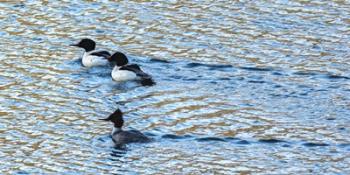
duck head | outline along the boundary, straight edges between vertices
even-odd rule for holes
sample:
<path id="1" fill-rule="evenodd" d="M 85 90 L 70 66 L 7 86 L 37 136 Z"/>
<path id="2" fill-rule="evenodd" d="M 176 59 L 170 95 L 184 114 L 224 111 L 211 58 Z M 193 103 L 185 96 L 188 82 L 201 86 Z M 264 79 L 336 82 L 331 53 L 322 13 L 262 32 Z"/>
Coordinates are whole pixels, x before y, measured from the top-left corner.
<path id="1" fill-rule="evenodd" d="M 105 119 L 101 119 L 99 120 L 107 121 L 111 121 L 114 125 L 114 127 L 118 128 L 122 128 L 123 124 L 124 124 L 123 115 L 122 111 L 118 108 L 117 110 L 106 118 Z"/>
<path id="2" fill-rule="evenodd" d="M 94 50 L 96 46 L 96 42 L 90 39 L 86 38 L 82 39 L 79 43 L 75 44 L 73 44 L 69 45 L 72 46 L 79 47 L 85 49 L 86 53 L 87 52 Z"/>
<path id="3" fill-rule="evenodd" d="M 118 67 L 123 66 L 127 64 L 128 64 L 128 59 L 125 54 L 124 54 L 120 52 L 115 52 L 113 55 L 108 58 L 109 61 L 116 64 Z"/>

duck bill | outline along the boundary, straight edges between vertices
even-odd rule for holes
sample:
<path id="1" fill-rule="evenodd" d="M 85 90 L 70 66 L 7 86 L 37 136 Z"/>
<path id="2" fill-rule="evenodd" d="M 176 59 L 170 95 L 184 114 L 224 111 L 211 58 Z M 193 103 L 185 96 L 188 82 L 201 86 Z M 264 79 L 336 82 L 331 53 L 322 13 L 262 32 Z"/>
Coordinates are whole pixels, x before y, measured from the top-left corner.
<path id="1" fill-rule="evenodd" d="M 73 46 L 78 47 L 78 44 L 71 44 L 68 46 Z"/>
<path id="2" fill-rule="evenodd" d="M 98 120 L 106 121 L 110 121 L 110 119 L 108 118 L 104 118 L 106 119 L 100 119 Z"/>

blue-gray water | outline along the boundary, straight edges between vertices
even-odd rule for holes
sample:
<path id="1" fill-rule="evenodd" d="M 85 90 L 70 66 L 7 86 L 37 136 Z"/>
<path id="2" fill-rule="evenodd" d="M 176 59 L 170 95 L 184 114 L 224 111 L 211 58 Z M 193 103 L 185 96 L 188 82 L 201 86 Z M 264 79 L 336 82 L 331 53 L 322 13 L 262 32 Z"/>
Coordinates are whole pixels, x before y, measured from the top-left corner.
<path id="1" fill-rule="evenodd" d="M 350 174 L 350 83 L 350 48 L 350 1 L 228 1 L 169 1 L 165 2 L 131 1 L 32 1 L 19 2 L 0 2 L 0 174 L 208 174 Z M 153 76 L 157 84 L 151 87 L 143 87 L 136 84 L 118 84 L 110 79 L 110 67 L 103 67 L 88 69 L 81 66 L 78 60 L 83 51 L 67 46 L 85 37 L 94 38 L 98 43 L 98 48 L 125 52 L 133 62 L 141 65 L 145 71 Z M 114 111 L 119 106 L 125 113 L 126 126 L 140 130 L 156 140 L 151 144 L 129 144 L 126 150 L 115 149 L 109 135 L 112 125 L 98 120 Z"/>

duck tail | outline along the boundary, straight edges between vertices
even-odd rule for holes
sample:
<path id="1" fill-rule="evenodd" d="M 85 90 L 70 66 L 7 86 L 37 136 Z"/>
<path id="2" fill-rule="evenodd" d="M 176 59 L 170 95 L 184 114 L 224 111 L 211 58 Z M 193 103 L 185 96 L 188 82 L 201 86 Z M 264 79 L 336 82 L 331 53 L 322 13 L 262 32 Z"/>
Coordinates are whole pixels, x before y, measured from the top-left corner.
<path id="1" fill-rule="evenodd" d="M 141 80 L 141 84 L 144 86 L 152 86 L 156 84 L 154 80 L 151 78 L 144 78 Z"/>

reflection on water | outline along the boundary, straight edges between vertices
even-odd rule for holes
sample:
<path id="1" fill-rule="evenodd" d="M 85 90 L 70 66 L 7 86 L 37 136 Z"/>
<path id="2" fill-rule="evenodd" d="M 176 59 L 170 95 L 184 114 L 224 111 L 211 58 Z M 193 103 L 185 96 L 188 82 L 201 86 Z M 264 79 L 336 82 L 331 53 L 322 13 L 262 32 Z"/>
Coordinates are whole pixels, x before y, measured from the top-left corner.
<path id="1" fill-rule="evenodd" d="M 0 2 L 0 54 L 0 155 L 1 159 L 0 170 L 1 174 L 43 174 L 54 173 L 109 174 L 113 173 L 168 174 L 176 172 L 186 174 L 230 174 L 234 173 L 313 174 L 350 174 L 349 105 L 350 87 L 348 82 L 350 77 L 349 66 L 349 30 L 350 4 L 346 1 L 281 1 L 267 2 L 223 1 L 187 2 L 179 1 L 159 2 L 137 1 L 130 2 L 108 1 L 52 1 Z M 84 37 L 89 37 L 98 41 L 97 47 L 109 50 L 126 52 L 133 62 L 140 64 L 144 70 L 154 76 L 157 85 L 150 87 L 142 87 L 137 84 L 117 84 L 110 79 L 111 67 L 98 67 L 89 69 L 82 67 L 78 59 L 81 52 L 67 45 Z M 129 144 L 125 149 L 115 149 L 110 136 L 110 125 L 98 120 L 113 112 L 119 106 L 125 111 L 126 126 L 140 130 L 156 140 L 151 144 Z"/>

